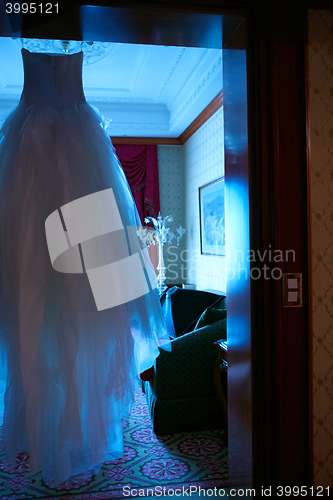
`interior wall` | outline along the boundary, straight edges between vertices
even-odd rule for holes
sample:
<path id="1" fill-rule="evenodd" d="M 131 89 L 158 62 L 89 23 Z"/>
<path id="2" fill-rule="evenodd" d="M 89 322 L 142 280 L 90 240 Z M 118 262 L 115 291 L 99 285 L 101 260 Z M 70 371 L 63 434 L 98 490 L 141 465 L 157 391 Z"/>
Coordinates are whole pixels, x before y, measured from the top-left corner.
<path id="1" fill-rule="evenodd" d="M 167 224 L 176 236 L 177 234 L 176 230 L 180 225 L 186 229 L 184 207 L 185 209 L 184 190 L 184 155 L 183 146 L 169 146 L 159 145 L 158 150 L 159 180 L 160 186 L 160 205 L 162 218 L 170 214 L 173 218 L 173 222 Z M 167 284 L 180 284 L 184 282 L 182 275 L 182 260 L 181 262 L 182 253 L 185 248 L 185 234 L 178 244 L 174 238 L 171 245 L 165 245 L 164 250 L 164 260 L 166 268 Z"/>
<path id="2" fill-rule="evenodd" d="M 187 283 L 196 285 L 196 289 L 210 289 L 226 291 L 226 257 L 200 254 L 199 199 L 199 187 L 224 176 L 224 149 L 222 140 L 223 134 L 223 108 L 221 108 L 182 146 L 158 146 L 161 212 L 163 216 L 171 214 L 174 218 L 174 223 L 170 224 L 173 231 L 180 225 L 187 229 L 178 248 L 174 243 L 172 246 L 164 245 L 164 256 L 167 278 L 166 283 L 173 284 Z"/>
<path id="3" fill-rule="evenodd" d="M 185 213 L 186 243 L 187 254 L 183 257 L 186 257 L 186 282 L 195 284 L 197 289 L 210 289 L 226 291 L 226 257 L 210 255 L 202 255 L 200 251 L 199 195 L 199 187 L 224 176 L 224 147 L 221 138 L 224 134 L 223 125 L 223 106 L 184 144 Z"/>
<path id="4" fill-rule="evenodd" d="M 333 487 L 333 382 L 333 277 L 332 270 L 333 248 L 333 11 L 309 10 L 309 101 L 311 157 L 310 170 L 312 225 L 313 336 L 313 397 L 314 441 L 314 486 Z"/>

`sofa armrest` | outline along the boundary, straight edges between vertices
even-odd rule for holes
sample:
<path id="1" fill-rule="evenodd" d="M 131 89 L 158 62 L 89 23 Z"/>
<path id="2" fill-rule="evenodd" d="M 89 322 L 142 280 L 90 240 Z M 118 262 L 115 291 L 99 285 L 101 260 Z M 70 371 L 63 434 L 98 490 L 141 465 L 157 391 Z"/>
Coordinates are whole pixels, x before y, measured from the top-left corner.
<path id="1" fill-rule="evenodd" d="M 226 338 L 226 318 L 210 325 L 186 334 L 181 337 L 175 339 L 171 342 L 172 346 L 172 351 L 164 351 L 160 348 L 160 355 L 155 359 L 154 370 L 154 377 L 152 383 L 152 388 L 158 398 L 165 399 L 180 399 L 184 397 L 216 396 L 212 375 L 212 370 L 216 357 L 216 352 L 214 348 L 213 343 L 217 340 Z"/>

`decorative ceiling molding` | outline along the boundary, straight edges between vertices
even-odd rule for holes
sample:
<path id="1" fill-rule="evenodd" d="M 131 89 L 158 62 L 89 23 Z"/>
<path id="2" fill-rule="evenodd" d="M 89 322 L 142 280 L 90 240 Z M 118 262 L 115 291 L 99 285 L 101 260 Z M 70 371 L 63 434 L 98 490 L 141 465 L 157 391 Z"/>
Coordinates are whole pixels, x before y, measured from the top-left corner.
<path id="1" fill-rule="evenodd" d="M 170 130 L 172 130 L 193 103 L 201 94 L 204 91 L 208 84 L 213 78 L 222 68 L 222 55 L 219 55 L 212 64 L 202 77 L 200 81 L 196 86 L 194 90 L 190 93 L 185 101 L 178 110 L 173 116 L 170 121 Z"/>
<path id="2" fill-rule="evenodd" d="M 187 49 L 185 48 L 181 48 L 178 53 L 173 62 L 172 65 L 169 70 L 168 74 L 166 78 L 162 84 L 156 96 L 155 100 L 158 101 L 160 98 L 162 94 L 176 70 Z"/>
<path id="3" fill-rule="evenodd" d="M 163 137 L 159 138 L 155 137 L 110 137 L 114 145 L 122 144 L 143 145 L 174 145 L 181 146 L 179 138 L 167 138 Z"/>
<path id="4" fill-rule="evenodd" d="M 1 70 L 0 72 L 0 85 L 1 87 L 5 87 L 6 85 L 6 80 Z"/>
<path id="5" fill-rule="evenodd" d="M 110 88 L 94 87 L 89 87 L 85 86 L 85 94 L 89 93 L 90 92 L 120 92 L 129 93 L 133 91 L 129 88 L 123 88 L 125 87 L 118 88 L 108 87 Z"/>
<path id="6" fill-rule="evenodd" d="M 223 91 L 221 91 L 202 112 L 191 124 L 178 138 L 156 137 L 111 137 L 113 144 L 137 144 L 152 145 L 150 144 L 159 145 L 183 145 L 209 118 L 213 116 L 215 112 L 223 106 Z"/>
<path id="7" fill-rule="evenodd" d="M 7 99 L 9 100 L 4 100 L 0 101 L 0 126 L 2 126 L 2 123 L 11 112 L 16 108 L 19 103 L 19 100 L 16 101 Z"/>
<path id="8" fill-rule="evenodd" d="M 89 104 L 90 102 L 99 103 L 119 103 L 140 104 L 155 104 L 154 99 L 148 98 L 123 98 L 109 97 L 86 96 L 86 100 Z M 23 91 L 23 86 L 17 86 L 21 91 L 20 93 L 10 94 L 0 94 L 0 101 L 13 100 L 19 101 L 21 97 L 22 89 Z"/>
<path id="9" fill-rule="evenodd" d="M 142 46 L 138 45 L 101 43 L 103 50 L 97 57 L 106 57 L 94 66 L 88 65 L 83 72 L 83 82 L 86 101 L 94 107 L 98 108 L 102 117 L 110 123 L 110 135 L 119 136 L 150 136 L 176 138 L 182 134 L 222 88 L 222 75 L 215 63 L 219 60 L 221 50 L 185 47 Z M 4 119 L 20 101 L 23 89 L 24 71 L 20 51 L 21 39 L 0 38 L 0 64 L 1 68 L 0 97 L 0 125 Z M 58 40 L 44 40 L 24 39 L 28 49 L 46 53 L 54 52 L 63 53 L 64 49 L 70 54 L 81 49 L 82 42 L 69 42 Z M 89 42 L 84 42 L 86 53 L 92 53 L 93 49 Z M 115 48 L 107 57 L 104 48 Z M 95 53 L 97 53 L 98 44 L 95 44 Z"/>
<path id="10" fill-rule="evenodd" d="M 194 69 L 196 70 L 201 67 L 207 57 L 208 53 L 208 49 L 205 49 L 201 56 L 197 61 Z M 179 99 L 181 94 L 184 90 L 184 87 L 180 87 L 178 92 L 177 93 L 173 98 L 173 99 L 169 104 L 170 109 L 172 109 L 176 104 Z M 193 80 L 193 73 L 185 84 L 191 84 L 191 80 Z M 194 85 L 198 82 L 194 80 Z"/>
<path id="11" fill-rule="evenodd" d="M 2 104 L 3 102 L 10 101 L 15 101 L 19 102 L 21 95 L 22 94 L 0 94 L 0 103 Z"/>
<path id="12" fill-rule="evenodd" d="M 203 111 L 189 126 L 179 137 L 180 144 L 182 145 L 209 119 L 216 111 L 222 107 L 223 103 L 223 91 L 221 91 L 211 102 Z"/>
<path id="13" fill-rule="evenodd" d="M 130 98 L 120 97 L 122 98 L 114 97 L 107 97 L 87 96 L 86 94 L 86 98 L 87 102 L 91 102 L 112 103 L 135 103 L 133 104 L 154 103 L 154 99 L 150 98 Z"/>
<path id="14" fill-rule="evenodd" d="M 138 81 L 143 68 L 144 62 L 147 56 L 148 50 L 148 46 L 141 46 L 140 49 L 139 54 L 136 59 L 134 67 L 132 69 L 132 80 L 129 85 L 129 86 L 132 92 L 133 91 Z"/>
<path id="15" fill-rule="evenodd" d="M 23 89 L 23 86 L 22 85 L 10 84 L 5 84 L 2 86 L 6 89 L 11 89 L 20 90 L 20 93 Z"/>
<path id="16" fill-rule="evenodd" d="M 108 131 L 113 128 L 119 130 L 119 129 L 123 130 L 127 130 L 132 129 L 136 131 L 141 131 L 141 132 L 146 130 L 155 132 L 159 130 L 165 132 L 169 131 L 168 130 L 168 126 L 166 125 L 160 124 L 146 125 L 148 124 L 142 125 L 137 125 L 132 123 L 128 124 L 120 124 L 118 123 L 113 127 L 112 122 L 108 125 Z"/>
<path id="17" fill-rule="evenodd" d="M 120 143 L 136 144 L 138 140 L 142 141 L 141 144 L 157 144 L 182 145 L 212 116 L 223 104 L 223 94 L 222 90 L 178 138 L 156 137 L 157 138 L 147 137 L 136 137 L 123 135 L 122 137 L 113 137 L 113 142 L 121 144 Z M 122 132 L 141 133 L 147 132 L 164 133 L 168 133 L 168 125 L 159 123 L 155 124 L 148 123 L 144 124 L 128 123 L 112 123 L 112 120 L 107 128 L 110 134 L 115 131 L 121 130 Z M 0 109 L 8 110 L 9 106 L 13 107 L 13 100 L 7 97 L 6 101 L 1 102 Z M 160 114 L 160 109 L 151 108 L 150 113 Z M 147 112 L 146 108 L 137 107 L 136 112 Z M 113 111 L 123 112 L 122 108 L 114 108 Z M 163 105 L 154 104 L 159 108 Z M 100 112 L 103 113 L 105 109 L 101 108 Z"/>
<path id="18" fill-rule="evenodd" d="M 156 113 L 165 113 L 170 114 L 168 109 L 166 105 L 161 103 L 137 103 L 139 102 L 128 103 L 108 102 L 106 103 L 102 101 L 100 103 L 100 108 L 112 112 L 137 113 L 149 113 L 147 114 Z M 87 98 L 88 104 L 93 101 L 89 98 Z"/>

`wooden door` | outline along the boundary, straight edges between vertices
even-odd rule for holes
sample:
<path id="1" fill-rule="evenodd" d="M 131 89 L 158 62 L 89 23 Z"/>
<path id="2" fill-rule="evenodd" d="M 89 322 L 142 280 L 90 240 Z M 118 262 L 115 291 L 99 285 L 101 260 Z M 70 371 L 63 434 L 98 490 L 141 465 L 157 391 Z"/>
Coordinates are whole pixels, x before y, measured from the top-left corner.
<path id="1" fill-rule="evenodd" d="M 229 467 L 231 484 L 240 485 L 249 485 L 253 484 L 252 471 L 252 416 L 251 323 L 251 271 L 248 257 L 250 250 L 249 161 L 248 146 L 247 59 L 245 35 L 246 22 L 244 19 L 223 47 L 223 74 L 225 149 L 226 220 L 227 264 L 227 321 L 228 343 L 228 395 Z"/>

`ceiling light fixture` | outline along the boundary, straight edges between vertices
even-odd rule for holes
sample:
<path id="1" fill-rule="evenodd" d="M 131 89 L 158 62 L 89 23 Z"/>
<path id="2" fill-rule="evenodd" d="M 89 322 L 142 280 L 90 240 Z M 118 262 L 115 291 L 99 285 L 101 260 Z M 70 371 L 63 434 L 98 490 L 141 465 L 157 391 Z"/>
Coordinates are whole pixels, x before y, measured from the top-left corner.
<path id="1" fill-rule="evenodd" d="M 92 64 L 99 61 L 108 55 L 115 48 L 117 44 L 108 42 L 74 41 L 76 40 L 54 40 L 40 39 L 18 38 L 13 38 L 20 46 L 30 51 L 30 52 L 70 54 L 76 53 L 82 51 L 83 53 L 83 65 Z"/>

